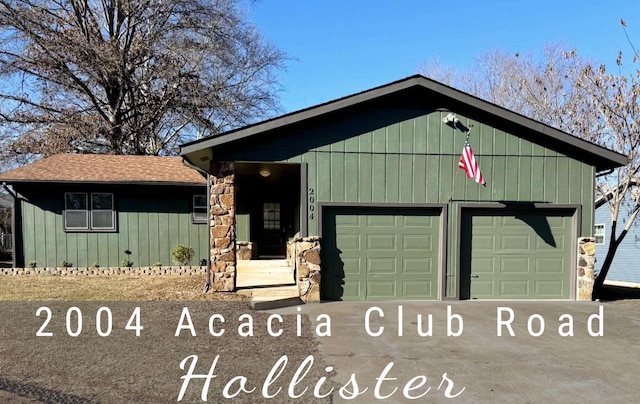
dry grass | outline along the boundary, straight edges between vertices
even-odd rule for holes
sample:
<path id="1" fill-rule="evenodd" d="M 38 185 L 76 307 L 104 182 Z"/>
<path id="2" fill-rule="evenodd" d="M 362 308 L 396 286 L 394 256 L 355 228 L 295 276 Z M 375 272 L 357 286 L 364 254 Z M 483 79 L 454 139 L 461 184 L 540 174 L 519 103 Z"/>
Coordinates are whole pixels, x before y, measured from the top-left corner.
<path id="1" fill-rule="evenodd" d="M 0 276 L 0 301 L 35 301 L 52 300 L 75 301 L 212 301 L 228 300 L 226 301 L 240 301 L 246 299 L 234 293 L 202 293 L 205 282 L 204 276 L 130 276 L 126 275 L 108 276 L 59 276 L 44 275 L 40 276 Z"/>

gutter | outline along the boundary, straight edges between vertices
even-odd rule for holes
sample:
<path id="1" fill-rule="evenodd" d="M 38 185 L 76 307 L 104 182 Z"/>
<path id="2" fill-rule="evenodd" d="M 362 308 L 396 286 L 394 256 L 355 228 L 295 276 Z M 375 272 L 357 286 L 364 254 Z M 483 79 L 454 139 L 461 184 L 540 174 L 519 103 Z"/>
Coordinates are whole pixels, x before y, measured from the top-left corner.
<path id="1" fill-rule="evenodd" d="M 596 178 L 599 177 L 611 174 L 614 170 L 615 169 L 611 168 L 605 171 L 599 172 L 601 173 L 596 173 Z"/>
<path id="2" fill-rule="evenodd" d="M 207 182 L 206 188 L 207 210 L 207 224 L 210 229 L 210 198 L 211 200 L 210 192 L 211 188 L 210 183 L 209 173 L 196 166 L 189 162 L 187 158 L 183 156 L 182 161 L 183 165 L 190 168 L 195 170 L 206 176 Z M 208 228 L 207 235 L 207 255 L 206 262 L 207 260 L 206 273 L 206 282 L 203 289 L 203 293 L 206 293 L 211 287 L 211 264 L 210 260 L 211 238 L 211 232 Z"/>
<path id="3" fill-rule="evenodd" d="M 12 196 L 13 200 L 11 215 L 11 229 L 12 235 L 11 233 L 12 245 L 12 267 L 15 268 L 17 267 L 16 256 L 17 256 L 16 243 L 16 207 L 18 202 L 18 198 L 17 194 L 9 188 L 6 182 L 2 182 L 2 187 L 8 194 Z"/>

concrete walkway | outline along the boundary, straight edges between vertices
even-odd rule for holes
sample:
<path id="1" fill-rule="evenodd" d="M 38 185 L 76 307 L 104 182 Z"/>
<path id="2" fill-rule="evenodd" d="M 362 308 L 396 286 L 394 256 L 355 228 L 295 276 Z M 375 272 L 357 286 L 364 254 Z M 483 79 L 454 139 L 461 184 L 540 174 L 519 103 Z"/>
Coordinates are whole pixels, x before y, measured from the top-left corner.
<path id="1" fill-rule="evenodd" d="M 361 303 L 339 302 L 303 305 L 300 312 L 309 315 L 315 326 L 326 324 L 326 317 L 316 318 L 325 313 L 331 321 L 331 336 L 316 336 L 323 361 L 335 369 L 327 375 L 339 386 L 333 393 L 333 402 L 369 403 L 373 402 L 398 403 L 408 402 L 511 403 L 623 403 L 638 402 L 640 395 L 638 368 L 640 364 L 640 303 L 636 301 L 608 303 L 571 302 L 375 302 Z M 349 391 L 354 391 L 354 379 L 361 394 L 356 399 L 347 401 L 340 397 L 338 388 L 346 384 Z M 503 307 L 501 317 L 506 323 L 513 311 L 511 327 L 515 335 L 511 337 L 507 325 L 500 327 L 502 336 L 498 336 L 497 324 L 499 307 Z M 272 311 L 284 314 L 297 314 L 296 306 Z M 419 336 L 429 331 L 428 315 L 432 315 L 432 336 Z M 539 336 L 532 335 L 540 332 L 541 318 L 545 325 L 544 333 Z M 570 316 L 573 323 L 573 336 L 560 336 L 570 333 Z M 368 332 L 365 324 L 370 310 Z M 410 401 L 406 396 L 419 398 Z M 368 335 L 381 332 L 379 336 Z"/>

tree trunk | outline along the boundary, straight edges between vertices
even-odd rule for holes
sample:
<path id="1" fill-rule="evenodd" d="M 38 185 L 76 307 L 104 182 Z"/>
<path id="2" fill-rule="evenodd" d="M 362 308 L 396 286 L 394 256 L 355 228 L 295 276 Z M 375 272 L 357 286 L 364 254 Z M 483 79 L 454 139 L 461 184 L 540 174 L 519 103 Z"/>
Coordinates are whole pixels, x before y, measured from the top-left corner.
<path id="1" fill-rule="evenodd" d="M 614 230 L 612 230 L 612 234 L 611 239 L 605 260 L 597 277 L 595 280 L 592 295 L 592 302 L 600 298 L 603 286 L 604 281 L 608 273 L 614 258 L 616 252 L 618 247 L 626 235 L 628 231 L 626 229 L 621 232 L 620 236 L 616 240 L 614 237 Z"/>

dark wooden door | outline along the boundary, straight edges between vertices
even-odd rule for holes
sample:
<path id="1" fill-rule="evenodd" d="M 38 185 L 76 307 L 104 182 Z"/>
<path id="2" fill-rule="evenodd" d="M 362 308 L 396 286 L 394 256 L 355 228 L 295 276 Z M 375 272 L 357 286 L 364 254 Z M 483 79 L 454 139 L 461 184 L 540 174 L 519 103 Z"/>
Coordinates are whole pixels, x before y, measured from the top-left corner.
<path id="1" fill-rule="evenodd" d="M 286 256 L 286 225 L 284 215 L 282 210 L 283 204 L 279 202 L 264 202 L 262 205 L 262 225 L 260 231 L 261 235 L 258 245 L 259 256 Z"/>

